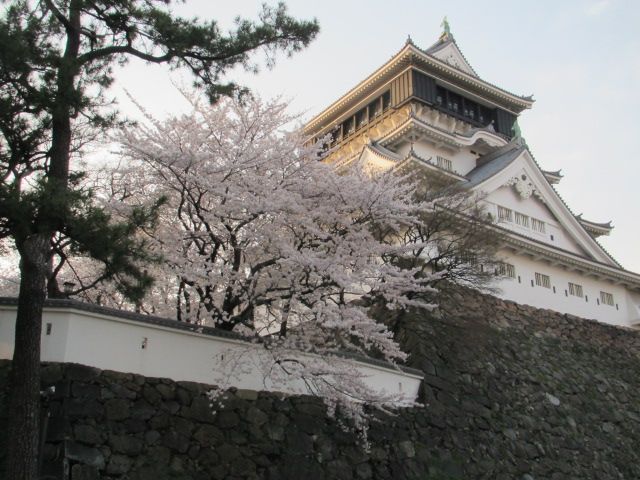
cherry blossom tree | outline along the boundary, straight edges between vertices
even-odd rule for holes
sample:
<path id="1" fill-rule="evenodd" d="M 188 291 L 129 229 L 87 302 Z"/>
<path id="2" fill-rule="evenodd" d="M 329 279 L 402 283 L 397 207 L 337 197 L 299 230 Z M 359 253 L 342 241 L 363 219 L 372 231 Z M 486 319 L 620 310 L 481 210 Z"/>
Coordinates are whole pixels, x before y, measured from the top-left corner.
<path id="1" fill-rule="evenodd" d="M 362 164 L 341 170 L 321 162 L 319 146 L 307 146 L 299 130 L 290 129 L 297 119 L 286 113 L 287 105 L 279 101 L 263 102 L 255 98 L 239 100 L 226 99 L 213 106 L 189 96 L 194 110 L 189 114 L 160 121 L 147 115 L 147 122 L 121 133 L 123 167 L 109 173 L 102 182 L 103 197 L 112 210 L 122 214 L 152 198 L 165 197 L 168 201 L 160 213 L 160 227 L 148 234 L 156 251 L 166 262 L 156 274 L 156 293 L 143 300 L 141 310 L 168 313 L 170 308 L 177 319 L 244 333 L 264 347 L 261 367 L 272 384 L 299 378 L 307 387 L 307 393 L 321 395 L 333 409 L 340 403 L 358 424 L 362 419 L 362 402 L 384 407 L 395 397 L 369 391 L 353 367 L 343 360 L 344 353 L 370 354 L 394 363 L 406 358 L 385 326 L 375 321 L 368 313 L 369 300 L 382 301 L 389 308 L 434 307 L 423 300 L 412 299 L 413 294 L 430 292 L 434 276 L 415 268 L 404 268 L 401 259 L 414 251 L 416 245 L 404 246 L 399 239 L 429 205 L 414 200 L 415 185 L 407 177 L 393 172 L 373 172 Z M 247 360 L 229 357 L 226 362 Z"/>

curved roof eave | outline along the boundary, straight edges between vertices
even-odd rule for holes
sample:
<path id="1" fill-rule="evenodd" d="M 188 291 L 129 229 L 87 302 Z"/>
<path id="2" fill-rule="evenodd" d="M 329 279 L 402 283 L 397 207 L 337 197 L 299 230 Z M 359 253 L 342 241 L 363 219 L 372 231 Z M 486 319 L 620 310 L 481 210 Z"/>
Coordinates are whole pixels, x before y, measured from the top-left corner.
<path id="1" fill-rule="evenodd" d="M 448 132 L 425 122 L 416 116 L 410 115 L 405 121 L 379 139 L 377 143 L 385 146 L 395 139 L 405 134 L 408 129 L 416 128 L 428 134 L 456 147 L 463 147 L 473 145 L 480 140 L 483 140 L 489 144 L 493 143 L 497 146 L 501 147 L 508 144 L 507 140 L 498 134 L 485 129 L 474 129 L 467 135 Z"/>

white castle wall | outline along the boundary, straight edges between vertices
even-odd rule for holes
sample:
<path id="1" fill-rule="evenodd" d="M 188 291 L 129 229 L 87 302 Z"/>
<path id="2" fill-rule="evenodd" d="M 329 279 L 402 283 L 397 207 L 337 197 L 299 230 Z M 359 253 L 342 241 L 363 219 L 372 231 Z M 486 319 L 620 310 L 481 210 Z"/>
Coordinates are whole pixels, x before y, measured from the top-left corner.
<path id="1" fill-rule="evenodd" d="M 583 275 L 577 272 L 571 272 L 558 266 L 554 266 L 523 256 L 504 251 L 499 254 L 505 261 L 514 265 L 516 272 L 516 279 L 501 279 L 496 285 L 503 291 L 497 296 L 519 303 L 553 310 L 616 325 L 630 326 L 640 321 L 640 295 L 634 294 L 630 292 L 622 286 Z M 551 289 L 535 285 L 535 272 L 543 273 L 551 278 Z M 568 294 L 568 282 L 582 285 L 584 295 L 582 299 Z M 612 294 L 614 299 L 614 306 L 599 303 L 601 290 Z"/>
<path id="2" fill-rule="evenodd" d="M 243 363 L 247 369 L 232 380 L 232 385 L 239 388 L 255 390 L 274 390 L 262 374 L 249 360 L 262 354 L 263 348 L 242 340 L 211 335 L 106 314 L 83 311 L 73 308 L 46 308 L 43 316 L 42 349 L 42 361 L 78 363 L 98 368 L 139 374 L 152 377 L 166 377 L 178 381 L 191 381 L 201 383 L 215 384 L 218 377 L 226 375 L 221 357 L 231 355 L 248 361 Z M 416 398 L 422 377 L 416 374 L 368 363 L 350 360 L 364 377 L 365 383 L 376 391 L 385 390 L 390 393 L 402 393 L 410 402 Z M 0 359 L 10 359 L 13 355 L 14 331 L 16 307 L 3 305 L 0 309 Z M 307 393 L 306 387 L 300 382 L 291 382 L 274 389 L 288 393 Z"/>

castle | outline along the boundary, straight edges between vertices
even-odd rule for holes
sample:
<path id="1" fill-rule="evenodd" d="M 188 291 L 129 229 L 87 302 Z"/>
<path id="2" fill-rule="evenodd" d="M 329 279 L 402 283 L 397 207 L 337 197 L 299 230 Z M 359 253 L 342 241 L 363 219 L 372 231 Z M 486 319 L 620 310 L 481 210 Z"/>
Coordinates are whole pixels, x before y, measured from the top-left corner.
<path id="1" fill-rule="evenodd" d="M 332 134 L 328 160 L 337 159 L 347 162 L 358 159 L 381 168 L 389 168 L 407 161 L 413 161 L 434 172 L 445 175 L 481 196 L 485 209 L 506 238 L 498 256 L 504 261 L 503 275 L 495 278 L 502 298 L 521 303 L 623 326 L 640 326 L 640 275 L 626 270 L 598 243 L 597 237 L 611 233 L 611 223 L 596 223 L 574 214 L 553 187 L 563 179 L 560 171 L 546 171 L 541 169 L 520 134 L 517 117 L 534 103 L 533 98 L 516 95 L 479 77 L 461 52 L 445 20 L 444 31 L 436 43 L 424 50 L 409 40 L 391 59 L 308 122 L 304 131 L 315 139 Z"/>

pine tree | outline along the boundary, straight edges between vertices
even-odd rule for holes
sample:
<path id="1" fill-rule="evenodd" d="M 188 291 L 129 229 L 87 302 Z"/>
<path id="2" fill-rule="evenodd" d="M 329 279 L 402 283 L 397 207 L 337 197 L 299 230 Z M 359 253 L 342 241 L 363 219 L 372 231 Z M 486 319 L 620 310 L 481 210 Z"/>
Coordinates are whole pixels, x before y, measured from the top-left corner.
<path id="1" fill-rule="evenodd" d="M 275 8 L 263 7 L 258 23 L 239 19 L 233 32 L 223 33 L 215 21 L 188 20 L 172 15 L 169 0 L 16 0 L 8 4 L 0 15 L 0 173 L 0 239 L 11 239 L 20 256 L 20 285 L 11 389 L 6 478 L 23 480 L 36 478 L 39 425 L 40 349 L 41 317 L 46 296 L 59 294 L 52 275 L 51 258 L 56 236 L 63 235 L 76 249 L 102 261 L 106 277 L 117 277 L 125 294 L 136 299 L 151 281 L 139 262 L 148 259 L 144 247 L 131 234 L 139 227 L 153 220 L 154 209 L 135 211 L 127 221 L 116 223 L 92 201 L 91 192 L 82 188 L 79 174 L 72 169 L 71 158 L 84 141 L 77 132 L 87 130 L 97 135 L 119 122 L 116 113 L 106 107 L 105 92 L 114 80 L 112 67 L 134 58 L 191 71 L 196 85 L 203 86 L 212 101 L 223 95 L 240 91 L 236 84 L 220 82 L 222 75 L 236 65 L 248 65 L 249 54 L 259 48 L 292 53 L 308 45 L 319 29 L 316 21 L 298 21 L 290 17 L 281 3 Z"/>

